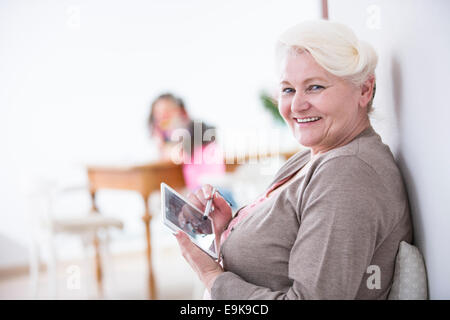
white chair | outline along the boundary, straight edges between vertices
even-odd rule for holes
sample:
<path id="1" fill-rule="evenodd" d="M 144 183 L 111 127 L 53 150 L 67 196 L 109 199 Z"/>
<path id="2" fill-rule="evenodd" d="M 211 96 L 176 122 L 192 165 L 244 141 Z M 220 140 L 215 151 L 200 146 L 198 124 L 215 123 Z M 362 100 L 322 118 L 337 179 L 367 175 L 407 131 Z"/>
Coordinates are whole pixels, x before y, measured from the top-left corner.
<path id="1" fill-rule="evenodd" d="M 57 273 L 58 260 L 57 241 L 61 235 L 78 237 L 82 242 L 84 254 L 84 269 L 88 275 L 92 259 L 88 253 L 90 246 L 96 244 L 98 248 L 95 248 L 97 264 L 101 263 L 98 249 L 107 258 L 109 257 L 108 244 L 109 240 L 108 231 L 113 228 L 123 229 L 123 222 L 115 218 L 108 217 L 92 211 L 72 217 L 57 216 L 54 205 L 57 200 L 68 196 L 73 193 L 83 191 L 88 194 L 89 190 L 86 186 L 72 187 L 59 187 L 56 183 L 41 179 L 30 186 L 27 193 L 28 207 L 28 219 L 30 223 L 30 284 L 33 297 L 37 299 L 39 290 L 39 268 L 42 258 L 46 255 L 47 272 L 49 283 L 49 293 L 51 298 L 57 298 L 58 294 Z M 84 275 L 85 292 L 88 296 L 89 281 Z M 99 297 L 103 295 L 101 283 L 98 283 Z"/>
<path id="2" fill-rule="evenodd" d="M 387 300 L 426 300 L 428 297 L 427 282 L 427 278 L 424 260 L 418 248 L 403 241 L 400 244 L 396 259 L 395 270 L 394 272 L 393 283 Z"/>

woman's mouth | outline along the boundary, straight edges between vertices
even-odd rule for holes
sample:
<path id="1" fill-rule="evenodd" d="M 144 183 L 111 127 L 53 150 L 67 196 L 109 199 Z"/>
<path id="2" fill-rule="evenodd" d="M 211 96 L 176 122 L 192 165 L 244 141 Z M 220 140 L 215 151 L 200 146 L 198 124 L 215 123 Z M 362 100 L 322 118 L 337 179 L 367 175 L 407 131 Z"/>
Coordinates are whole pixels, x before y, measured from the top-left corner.
<path id="1" fill-rule="evenodd" d="M 306 118 L 294 118 L 297 123 L 302 124 L 307 124 L 315 122 L 321 119 L 321 117 L 310 117 Z"/>

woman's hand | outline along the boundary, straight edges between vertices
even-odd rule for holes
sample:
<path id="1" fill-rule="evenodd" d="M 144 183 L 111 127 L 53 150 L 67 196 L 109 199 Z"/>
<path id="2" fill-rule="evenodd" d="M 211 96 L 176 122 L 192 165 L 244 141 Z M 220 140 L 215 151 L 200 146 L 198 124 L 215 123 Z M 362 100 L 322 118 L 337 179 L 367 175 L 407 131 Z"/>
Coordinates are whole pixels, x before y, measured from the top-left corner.
<path id="1" fill-rule="evenodd" d="M 175 234 L 183 256 L 197 274 L 209 292 L 217 276 L 224 272 L 220 264 L 216 262 L 207 254 L 195 245 L 184 232 L 179 231 Z M 213 222 L 213 226 L 215 237 L 216 252 L 220 254 L 219 246 L 220 242 L 220 237 L 225 228 L 228 224 L 232 217 L 232 211 L 226 200 L 217 192 L 212 194 L 213 187 L 210 185 L 205 185 L 194 193 L 189 194 L 187 197 L 189 201 L 201 211 L 204 212 L 208 200 L 213 199 L 212 207 L 210 215 Z M 201 224 L 196 221 L 188 211 L 182 211 L 179 217 L 180 225 L 187 224 L 192 225 L 197 231 L 204 233 L 209 233 L 209 230 L 202 228 Z"/>
<path id="2" fill-rule="evenodd" d="M 195 245 L 184 232 L 178 231 L 175 235 L 181 250 L 183 256 L 197 274 L 202 282 L 210 293 L 213 284 L 215 280 L 220 274 L 224 272 L 221 266 L 216 262 L 207 254 Z"/>
<path id="3" fill-rule="evenodd" d="M 228 224 L 232 217 L 232 211 L 226 200 L 216 191 L 214 195 L 210 193 L 212 193 L 213 188 L 210 184 L 205 184 L 201 189 L 197 190 L 197 192 L 189 194 L 187 198 L 194 205 L 203 212 L 205 210 L 206 204 L 209 199 L 213 198 L 212 208 L 215 209 L 211 211 L 210 216 L 213 221 L 213 225 L 216 237 L 220 239 L 220 236 Z"/>

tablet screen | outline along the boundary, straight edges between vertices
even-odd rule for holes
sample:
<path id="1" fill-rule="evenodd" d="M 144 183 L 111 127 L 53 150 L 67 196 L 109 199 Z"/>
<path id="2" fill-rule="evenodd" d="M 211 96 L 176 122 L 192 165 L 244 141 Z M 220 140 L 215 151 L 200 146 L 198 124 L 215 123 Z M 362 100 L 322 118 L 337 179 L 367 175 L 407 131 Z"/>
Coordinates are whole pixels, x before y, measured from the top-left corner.
<path id="1" fill-rule="evenodd" d="M 214 241 L 215 237 L 212 225 L 212 220 L 210 219 L 203 220 L 203 213 L 197 208 L 192 205 L 174 190 L 164 184 L 161 184 L 162 198 L 162 206 L 165 222 L 170 228 L 174 230 L 178 229 L 183 231 L 188 234 L 193 242 L 202 249 L 215 258 L 217 258 Z"/>

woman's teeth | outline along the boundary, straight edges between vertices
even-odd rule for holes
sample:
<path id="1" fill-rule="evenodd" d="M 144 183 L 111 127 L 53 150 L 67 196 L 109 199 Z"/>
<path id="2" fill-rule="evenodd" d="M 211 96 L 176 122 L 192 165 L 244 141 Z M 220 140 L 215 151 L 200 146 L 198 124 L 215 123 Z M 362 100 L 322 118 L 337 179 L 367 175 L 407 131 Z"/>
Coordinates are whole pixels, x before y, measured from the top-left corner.
<path id="1" fill-rule="evenodd" d="M 296 119 L 298 123 L 304 123 L 316 121 L 322 118 L 318 117 L 310 117 L 312 118 L 298 119 L 298 118 Z"/>

